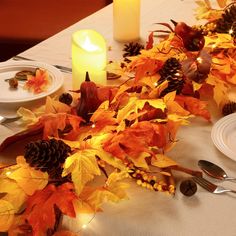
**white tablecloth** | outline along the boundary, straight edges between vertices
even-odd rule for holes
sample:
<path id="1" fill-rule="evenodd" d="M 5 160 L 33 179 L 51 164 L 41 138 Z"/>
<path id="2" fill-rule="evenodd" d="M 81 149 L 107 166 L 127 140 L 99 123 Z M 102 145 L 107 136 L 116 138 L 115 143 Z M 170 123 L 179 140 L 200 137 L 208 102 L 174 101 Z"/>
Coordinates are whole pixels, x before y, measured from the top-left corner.
<path id="1" fill-rule="evenodd" d="M 161 193 L 149 191 L 139 187 L 135 183 L 131 183 L 132 187 L 128 190 L 130 199 L 117 204 L 105 204 L 103 213 L 97 213 L 86 229 L 82 229 L 75 220 L 64 218 L 62 225 L 82 234 L 88 236 L 184 236 L 195 235 L 208 236 L 210 235 L 219 236 L 223 235 L 232 236 L 236 235 L 236 219 L 234 210 L 236 210 L 236 195 L 230 194 L 217 195 L 211 194 L 199 187 L 197 192 L 194 196 L 189 198 L 184 196 L 180 193 L 178 188 L 180 181 L 189 176 L 175 172 L 177 187 L 177 191 L 174 197 Z M 109 60 L 121 59 L 123 45 L 115 42 L 112 37 L 112 7 L 111 5 L 103 9 L 66 29 L 61 32 L 26 51 L 21 54 L 22 56 L 36 60 L 52 64 L 57 64 L 71 67 L 71 36 L 72 32 L 82 29 L 90 28 L 98 31 L 104 36 L 112 50 L 109 53 Z M 236 163 L 218 151 L 213 144 L 211 138 L 211 134 L 212 124 L 202 119 L 197 118 L 192 120 L 191 126 L 182 127 L 178 135 L 178 142 L 175 148 L 171 151 L 170 156 L 184 166 L 193 169 L 198 169 L 197 162 L 200 159 L 207 159 L 220 165 L 227 171 L 228 175 L 236 176 Z M 150 30 L 157 28 L 156 22 L 170 22 L 170 18 L 176 21 L 184 21 L 190 25 L 195 22 L 193 10 L 196 6 L 193 0 L 142 0 L 141 28 L 142 36 L 142 40 L 145 41 Z M 19 154 L 19 150 L 13 148 L 1 154 L 1 160 L 9 160 L 13 161 L 16 154 Z M 0 126 L 0 139 L 2 140 L 12 132 L 10 129 Z M 71 88 L 71 74 L 65 74 L 65 89 Z M 236 183 L 224 182 L 223 186 L 229 186 L 236 189 Z M 218 118 L 216 117 L 213 122 Z"/>

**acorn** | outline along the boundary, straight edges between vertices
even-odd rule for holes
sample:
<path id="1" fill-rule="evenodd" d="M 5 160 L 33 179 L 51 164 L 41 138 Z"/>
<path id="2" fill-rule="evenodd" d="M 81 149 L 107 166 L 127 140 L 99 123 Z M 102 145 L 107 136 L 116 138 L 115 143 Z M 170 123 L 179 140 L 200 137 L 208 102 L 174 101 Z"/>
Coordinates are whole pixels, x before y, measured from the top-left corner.
<path id="1" fill-rule="evenodd" d="M 200 30 L 195 29 L 183 22 L 178 22 L 178 23 L 173 20 L 171 20 L 175 27 L 174 32 L 182 39 L 184 47 L 189 51 L 199 51 L 203 48 L 205 43 L 205 39 L 202 31 Z"/>
<path id="2" fill-rule="evenodd" d="M 192 180 L 191 179 L 187 179 L 187 180 L 182 181 L 180 185 L 180 190 L 182 194 L 188 197 L 193 196 L 197 191 L 197 187 L 196 183 Z"/>
<path id="3" fill-rule="evenodd" d="M 99 97 L 98 99 L 97 87 L 95 83 L 91 81 L 90 80 L 89 74 L 87 71 L 86 74 L 85 81 L 81 83 L 80 90 L 81 95 L 79 101 L 79 102 L 76 109 L 77 115 L 81 117 L 88 123 L 92 114 L 96 111 L 100 104 Z"/>

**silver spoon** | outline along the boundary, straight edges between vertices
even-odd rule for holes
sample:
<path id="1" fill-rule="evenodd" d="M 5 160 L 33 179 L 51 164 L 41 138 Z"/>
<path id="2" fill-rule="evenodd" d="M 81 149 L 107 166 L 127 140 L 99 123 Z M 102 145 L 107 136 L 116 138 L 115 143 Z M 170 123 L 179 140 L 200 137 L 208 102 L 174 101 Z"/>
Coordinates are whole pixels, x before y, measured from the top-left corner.
<path id="1" fill-rule="evenodd" d="M 4 125 L 5 124 L 13 122 L 18 120 L 22 117 L 19 116 L 17 116 L 5 117 L 0 115 L 0 124 Z"/>
<path id="2" fill-rule="evenodd" d="M 211 162 L 204 160 L 199 160 L 198 163 L 198 165 L 205 173 L 214 178 L 222 180 L 236 180 L 236 178 L 234 177 L 229 177 L 223 169 L 217 165 Z"/>

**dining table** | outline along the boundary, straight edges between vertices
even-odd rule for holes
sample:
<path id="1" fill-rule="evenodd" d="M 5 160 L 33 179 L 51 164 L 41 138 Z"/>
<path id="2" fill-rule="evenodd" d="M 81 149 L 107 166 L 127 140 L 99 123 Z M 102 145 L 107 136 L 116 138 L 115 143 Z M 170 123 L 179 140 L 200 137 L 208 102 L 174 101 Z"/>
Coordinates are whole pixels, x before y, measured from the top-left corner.
<path id="1" fill-rule="evenodd" d="M 190 177 L 187 173 L 173 171 L 176 183 L 176 193 L 173 195 L 147 190 L 139 186 L 133 181 L 129 180 L 130 187 L 127 191 L 129 198 L 118 203 L 105 203 L 102 207 L 102 211 L 95 214 L 89 214 L 81 216 L 84 220 L 86 227 L 81 224 L 79 215 L 75 220 L 64 215 L 60 227 L 85 236 L 200 236 L 222 236 L 236 236 L 236 194 L 232 193 L 216 194 L 211 193 L 199 186 L 197 192 L 191 197 L 184 196 L 179 189 L 181 181 Z M 53 65 L 59 65 L 72 68 L 71 39 L 73 32 L 84 29 L 92 29 L 102 34 L 107 43 L 108 53 L 108 61 L 123 61 L 123 53 L 124 43 L 118 42 L 113 39 L 113 16 L 112 3 L 102 9 L 67 28 L 18 55 L 22 62 L 24 58 L 37 62 L 41 62 Z M 197 161 L 204 159 L 216 163 L 224 169 L 229 176 L 236 176 L 236 162 L 217 149 L 212 140 L 212 129 L 214 125 L 223 115 L 213 104 L 210 109 L 212 115 L 211 122 L 199 117 L 191 118 L 190 125 L 182 126 L 177 134 L 178 141 L 175 146 L 167 155 L 184 167 L 200 171 Z M 155 23 L 171 23 L 170 19 L 179 22 L 185 22 L 189 25 L 196 24 L 195 12 L 197 5 L 194 0 L 141 0 L 140 33 L 140 42 L 147 42 L 149 33 L 161 26 Z M 0 104 L 1 114 L 13 115 L 19 107 L 24 106 L 30 108 L 41 105 L 45 102 L 45 98 L 23 103 L 5 104 Z M 0 153 L 0 163 L 14 163 L 16 156 L 22 154 L 23 148 L 21 143 L 17 143 Z M 22 129 L 14 122 L 7 125 L 0 125 L 0 142 Z M 62 72 L 64 79 L 63 86 L 55 94 L 72 89 L 72 73 Z M 236 190 L 236 182 L 216 180 L 207 176 L 203 173 L 204 177 L 213 182 Z M 115 80 L 107 83 L 117 84 L 119 82 Z M 11 58 L 7 62 L 13 62 L 16 58 Z M 218 3 L 215 1 L 211 1 L 213 5 Z"/>

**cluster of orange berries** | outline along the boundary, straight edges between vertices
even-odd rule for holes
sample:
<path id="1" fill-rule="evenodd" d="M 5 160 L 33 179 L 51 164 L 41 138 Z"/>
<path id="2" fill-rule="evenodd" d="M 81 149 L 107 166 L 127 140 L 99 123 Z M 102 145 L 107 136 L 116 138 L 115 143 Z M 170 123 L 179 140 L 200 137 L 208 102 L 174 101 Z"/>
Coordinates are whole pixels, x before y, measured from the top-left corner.
<path id="1" fill-rule="evenodd" d="M 139 169 L 137 167 L 133 166 L 132 167 L 128 167 L 128 172 L 131 177 L 136 180 L 136 183 L 140 186 L 151 190 L 158 191 L 167 192 L 167 191 L 172 194 L 175 190 L 175 186 L 173 185 L 169 185 L 162 180 L 160 180 L 158 181 L 156 176 Z"/>

